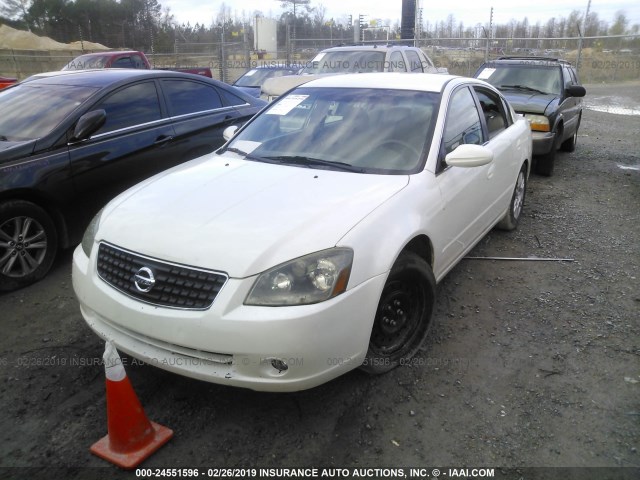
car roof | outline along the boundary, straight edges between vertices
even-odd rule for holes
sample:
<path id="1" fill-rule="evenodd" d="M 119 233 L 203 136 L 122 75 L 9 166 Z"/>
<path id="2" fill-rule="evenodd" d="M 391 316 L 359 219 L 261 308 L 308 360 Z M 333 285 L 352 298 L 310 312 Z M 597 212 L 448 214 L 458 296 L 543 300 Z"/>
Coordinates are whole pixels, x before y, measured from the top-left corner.
<path id="1" fill-rule="evenodd" d="M 360 45 L 340 46 L 332 47 L 322 50 L 322 52 L 345 51 L 382 51 L 386 52 L 393 49 L 416 50 L 417 47 L 406 46 L 402 45 L 379 45 L 375 44 L 373 45 Z"/>
<path id="2" fill-rule="evenodd" d="M 297 65 L 292 65 L 278 64 L 276 65 L 271 64 L 267 65 L 257 65 L 251 68 L 252 69 L 265 70 L 295 70 L 299 68 L 301 68 Z"/>
<path id="3" fill-rule="evenodd" d="M 83 54 L 78 56 L 74 58 L 74 60 L 86 58 L 101 57 L 106 57 L 104 56 L 110 57 L 119 55 L 123 55 L 140 54 L 140 52 L 131 50 L 121 51 L 113 51 L 108 50 L 104 51 L 101 51 Z"/>
<path id="4" fill-rule="evenodd" d="M 131 50 L 104 50 L 106 51 L 101 51 L 84 54 L 77 57 L 76 58 L 92 56 L 100 56 L 107 55 L 111 56 L 123 54 L 137 54 L 141 53 L 139 51 Z"/>
<path id="5" fill-rule="evenodd" d="M 562 65 L 560 64 L 571 65 L 568 61 L 554 57 L 525 56 L 503 56 L 486 62 L 486 64 L 523 65 L 540 65 L 555 66 L 554 64 Z"/>
<path id="6" fill-rule="evenodd" d="M 102 87 L 125 80 L 132 79 L 159 78 L 194 78 L 205 79 L 206 77 L 187 73 L 159 70 L 135 69 L 121 69 L 96 69 L 72 71 L 62 71 L 46 72 L 34 75 L 25 80 L 30 83 L 68 85 L 79 86 Z"/>
<path id="7" fill-rule="evenodd" d="M 465 78 L 452 75 L 440 74 L 416 74 L 381 72 L 374 73 L 362 73 L 326 76 L 309 82 L 302 85 L 301 88 L 311 87 L 334 88 L 371 88 L 405 90 L 414 90 L 430 92 L 441 92 L 447 83 L 456 79 L 462 79 L 471 83 L 486 85 L 485 83 L 471 78 Z"/>

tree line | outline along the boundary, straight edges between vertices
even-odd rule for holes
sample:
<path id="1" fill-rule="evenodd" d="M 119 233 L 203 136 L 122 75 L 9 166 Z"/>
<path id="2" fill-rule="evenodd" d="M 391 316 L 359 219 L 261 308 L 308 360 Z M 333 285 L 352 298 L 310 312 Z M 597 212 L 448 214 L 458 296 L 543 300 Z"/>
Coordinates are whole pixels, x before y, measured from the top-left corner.
<path id="1" fill-rule="evenodd" d="M 260 11 L 236 11 L 224 2 L 209 22 L 179 24 L 168 7 L 163 7 L 159 0 L 4 0 L 0 10 L 0 22 L 66 43 L 79 40 L 98 42 L 112 48 L 131 48 L 145 51 L 172 52 L 176 43 L 212 43 L 252 41 L 252 19 L 265 14 Z M 567 17 L 552 17 L 544 23 L 531 24 L 527 18 L 494 25 L 490 33 L 493 38 L 546 38 L 640 34 L 639 24 L 631 25 L 624 11 L 618 11 L 612 23 L 602 20 L 596 12 L 591 12 L 584 21 L 582 12 L 575 10 Z M 336 42 L 353 42 L 353 28 L 350 17 L 327 18 L 326 9 L 321 3 L 313 5 L 310 0 L 274 0 L 274 7 L 279 4 L 283 9 L 278 18 L 279 42 L 285 45 L 287 36 L 299 39 L 331 39 Z M 450 15 L 444 20 L 433 22 L 425 20 L 419 33 L 421 38 L 478 38 L 488 35 L 487 24 L 466 26 Z M 389 25 L 390 38 L 399 38 L 400 28 L 399 22 L 365 17 L 368 26 Z M 375 39 L 376 30 L 370 30 L 366 39 Z M 639 41 L 636 37 L 629 45 L 635 47 Z"/>

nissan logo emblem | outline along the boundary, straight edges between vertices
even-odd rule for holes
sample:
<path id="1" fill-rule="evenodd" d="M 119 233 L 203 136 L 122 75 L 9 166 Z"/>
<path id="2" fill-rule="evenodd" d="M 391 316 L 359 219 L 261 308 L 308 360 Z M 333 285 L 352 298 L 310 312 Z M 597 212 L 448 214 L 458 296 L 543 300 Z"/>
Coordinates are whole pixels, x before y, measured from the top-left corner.
<path id="1" fill-rule="evenodd" d="M 152 270 L 147 267 L 141 267 L 137 272 L 134 277 L 134 283 L 138 291 L 145 293 L 149 292 L 154 286 L 156 281 Z"/>

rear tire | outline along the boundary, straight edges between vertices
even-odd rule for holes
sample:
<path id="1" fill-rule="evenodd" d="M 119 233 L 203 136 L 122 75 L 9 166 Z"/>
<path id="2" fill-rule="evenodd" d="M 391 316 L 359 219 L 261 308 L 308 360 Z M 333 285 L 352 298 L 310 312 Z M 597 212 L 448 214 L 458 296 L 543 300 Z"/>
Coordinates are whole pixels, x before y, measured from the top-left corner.
<path id="1" fill-rule="evenodd" d="M 402 252 L 390 272 L 382 293 L 374 321 L 367 354 L 361 368 L 370 374 L 382 374 L 411 359 L 419 349 L 428 333 L 435 299 L 435 278 L 431 269 L 427 262 L 413 252 Z"/>
<path id="2" fill-rule="evenodd" d="M 50 269 L 57 252 L 57 235 L 54 223 L 46 212 L 36 205 L 25 201 L 11 201 L 0 204 L 0 291 L 10 291 L 27 286 L 43 278 Z"/>
<path id="3" fill-rule="evenodd" d="M 497 225 L 497 228 L 509 231 L 516 229 L 521 216 L 526 194 L 527 176 L 527 165 L 523 164 L 517 178 L 508 211 L 507 212 Z"/>

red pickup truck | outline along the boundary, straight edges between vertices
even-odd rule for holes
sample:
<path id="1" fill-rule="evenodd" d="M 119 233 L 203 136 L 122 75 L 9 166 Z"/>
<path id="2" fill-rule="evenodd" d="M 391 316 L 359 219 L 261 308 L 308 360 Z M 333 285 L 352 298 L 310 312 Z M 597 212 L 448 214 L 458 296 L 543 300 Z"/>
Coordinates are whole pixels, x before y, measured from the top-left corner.
<path id="1" fill-rule="evenodd" d="M 15 78 L 9 78 L 0 76 L 0 90 L 13 84 L 17 82 L 17 79 Z"/>
<path id="2" fill-rule="evenodd" d="M 62 68 L 62 70 L 81 70 L 90 69 L 115 68 L 152 69 L 151 65 L 144 53 L 139 51 L 108 51 L 97 53 L 85 54 L 75 58 Z M 212 73 L 210 68 L 204 67 L 193 67 L 191 68 L 162 68 L 162 70 L 170 70 L 201 75 L 212 78 Z"/>

